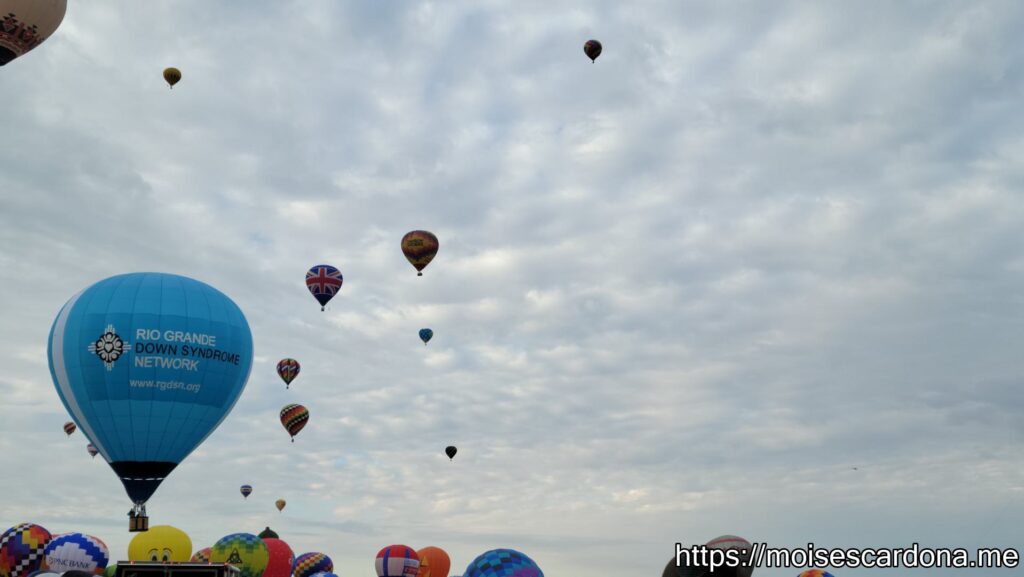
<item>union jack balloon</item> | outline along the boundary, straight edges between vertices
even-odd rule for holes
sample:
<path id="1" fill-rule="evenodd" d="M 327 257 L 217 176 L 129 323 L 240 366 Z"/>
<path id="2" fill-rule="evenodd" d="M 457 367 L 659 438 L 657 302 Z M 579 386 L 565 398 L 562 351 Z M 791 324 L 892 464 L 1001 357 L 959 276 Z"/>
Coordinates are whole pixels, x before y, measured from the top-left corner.
<path id="1" fill-rule="evenodd" d="M 306 284 L 309 291 L 321 305 L 322 312 L 325 306 L 337 293 L 340 289 L 343 283 L 343 278 L 341 272 L 336 268 L 329 265 L 321 264 L 313 267 L 306 273 Z"/>

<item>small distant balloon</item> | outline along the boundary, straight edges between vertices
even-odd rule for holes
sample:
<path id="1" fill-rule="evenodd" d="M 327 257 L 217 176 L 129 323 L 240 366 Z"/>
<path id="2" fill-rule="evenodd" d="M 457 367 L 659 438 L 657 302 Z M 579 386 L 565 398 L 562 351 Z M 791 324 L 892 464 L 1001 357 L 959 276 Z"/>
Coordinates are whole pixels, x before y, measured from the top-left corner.
<path id="1" fill-rule="evenodd" d="M 310 268 L 306 275 L 306 284 L 308 289 L 313 296 L 321 305 L 322 312 L 325 306 L 337 293 L 340 289 L 343 283 L 343 278 L 341 272 L 336 268 L 330 265 L 320 264 Z"/>
<path id="2" fill-rule="evenodd" d="M 253 487 L 250 485 L 242 485 L 240 488 L 240 492 L 243 496 L 246 499 L 253 491 Z"/>
<path id="3" fill-rule="evenodd" d="M 281 409 L 280 416 L 280 421 L 291 437 L 293 442 L 296 435 L 308 424 L 309 412 L 304 406 L 297 404 L 289 404 Z"/>
<path id="4" fill-rule="evenodd" d="M 458 449 L 454 446 L 448 446 L 445 450 L 446 455 L 448 456 L 450 460 L 452 460 L 456 454 Z"/>
<path id="5" fill-rule="evenodd" d="M 163 76 L 165 80 L 169 85 L 170 89 L 171 88 L 180 81 L 182 76 L 180 71 L 176 68 L 172 67 L 167 67 L 163 72 Z"/>
<path id="6" fill-rule="evenodd" d="M 285 508 L 286 504 L 286 500 L 283 499 L 279 499 L 275 501 L 275 505 L 279 512 L 284 510 L 283 509 Z"/>
<path id="7" fill-rule="evenodd" d="M 599 57 L 602 51 L 602 46 L 600 42 L 592 39 L 585 42 L 584 47 L 584 51 L 587 56 L 592 59 L 592 64 Z"/>
<path id="8" fill-rule="evenodd" d="M 402 545 L 391 545 L 380 550 L 376 556 L 375 565 L 378 577 L 416 577 L 418 573 L 420 562 L 417 552 L 408 546 Z"/>
<path id="9" fill-rule="evenodd" d="M 286 384 L 286 389 L 290 388 L 290 384 L 299 374 L 301 367 L 297 360 L 290 358 L 280 360 L 277 366 L 277 371 L 280 377 Z"/>
<path id="10" fill-rule="evenodd" d="M 95 456 L 100 453 L 99 452 L 97 448 L 92 444 L 91 443 L 87 445 L 87 452 L 89 453 L 91 457 L 95 458 Z"/>
<path id="11" fill-rule="evenodd" d="M 439 249 L 439 242 L 436 236 L 431 232 L 420 230 L 415 230 L 404 235 L 401 242 L 401 248 L 408 261 L 415 267 L 418 272 L 418 276 L 422 276 L 422 270 L 432 261 Z"/>
<path id="12" fill-rule="evenodd" d="M 432 329 L 424 328 L 419 331 L 419 336 L 425 345 L 432 339 L 433 333 Z"/>
<path id="13" fill-rule="evenodd" d="M 77 426 L 73 422 L 69 421 L 63 425 L 63 429 L 67 436 L 71 435 L 77 430 Z"/>

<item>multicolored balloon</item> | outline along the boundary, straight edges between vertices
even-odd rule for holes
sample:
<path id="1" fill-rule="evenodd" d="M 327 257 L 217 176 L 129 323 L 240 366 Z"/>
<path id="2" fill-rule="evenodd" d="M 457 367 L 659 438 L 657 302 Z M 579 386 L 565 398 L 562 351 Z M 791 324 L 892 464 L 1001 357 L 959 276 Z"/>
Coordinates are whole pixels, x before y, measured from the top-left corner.
<path id="1" fill-rule="evenodd" d="M 63 425 L 63 429 L 67 436 L 71 435 L 77 430 L 77 426 L 73 422 L 69 421 Z"/>
<path id="2" fill-rule="evenodd" d="M 240 492 L 243 496 L 246 499 L 253 491 L 253 489 L 251 485 L 242 485 L 240 488 Z"/>
<path id="3" fill-rule="evenodd" d="M 92 458 L 95 458 L 99 453 L 98 449 L 92 444 L 90 443 L 88 444 L 87 445 L 87 451 Z"/>
<path id="4" fill-rule="evenodd" d="M 282 509 L 284 509 L 286 505 L 286 501 L 283 499 L 279 499 L 275 501 L 275 505 L 279 512 L 284 510 Z"/>
<path id="5" fill-rule="evenodd" d="M 425 328 L 419 330 L 419 336 L 423 342 L 425 346 L 433 337 L 433 333 L 432 329 Z"/>
<path id="6" fill-rule="evenodd" d="M 811 569 L 800 573 L 798 577 L 834 577 L 831 573 L 823 570 L 815 569 Z"/>
<path id="7" fill-rule="evenodd" d="M 51 533 L 41 526 L 30 523 L 23 523 L 12 527 L 0 534 L 0 577 L 25 577 L 32 572 L 40 570 L 44 560 L 45 549 L 52 537 Z"/>
<path id="8" fill-rule="evenodd" d="M 343 283 L 343 278 L 341 272 L 336 268 L 330 265 L 321 264 L 312 267 L 306 274 L 306 284 L 308 289 L 313 296 L 321 305 L 322 312 L 325 306 L 339 291 Z"/>
<path id="9" fill-rule="evenodd" d="M 32 50 L 43 42 L 56 31 L 65 16 L 67 4 L 66 0 L 1 0 L 0 5 L 0 12 L 3 16 L 0 26 L 0 67 Z"/>
<path id="10" fill-rule="evenodd" d="M 439 249 L 439 242 L 436 236 L 431 232 L 420 230 L 416 230 L 405 234 L 401 241 L 401 248 L 408 261 L 415 267 L 418 272 L 418 276 L 422 276 L 422 270 L 432 261 Z"/>
<path id="11" fill-rule="evenodd" d="M 584 51 L 587 57 L 591 58 L 592 62 L 595 62 L 597 57 L 601 54 L 603 48 L 600 42 L 592 39 L 585 42 L 584 47 Z"/>
<path id="12" fill-rule="evenodd" d="M 447 577 L 451 564 L 448 554 L 443 550 L 437 547 L 431 546 L 420 549 L 417 552 L 420 562 L 418 577 Z"/>
<path id="13" fill-rule="evenodd" d="M 267 566 L 269 556 L 267 547 L 263 540 L 255 535 L 244 533 L 235 533 L 222 538 L 212 547 L 211 558 L 211 563 L 228 563 L 240 569 L 240 577 L 261 577 Z"/>
<path id="14" fill-rule="evenodd" d="M 182 76 L 180 70 L 174 67 L 167 67 L 163 72 L 163 77 L 168 84 L 170 89 L 171 88 L 180 81 Z"/>
<path id="15" fill-rule="evenodd" d="M 333 561 L 326 555 L 319 552 L 311 552 L 300 555 L 296 558 L 292 573 L 292 577 L 312 577 L 313 574 L 324 572 L 328 573 L 333 571 Z"/>
<path id="16" fill-rule="evenodd" d="M 380 550 L 376 556 L 375 565 L 378 577 L 417 577 L 420 564 L 419 557 L 416 551 L 406 545 L 391 545 Z"/>
<path id="17" fill-rule="evenodd" d="M 280 414 L 280 421 L 291 437 L 293 442 L 296 435 L 308 424 L 309 412 L 304 406 L 297 404 L 289 404 L 282 408 Z"/>
<path id="18" fill-rule="evenodd" d="M 267 537 L 261 537 L 266 545 L 268 552 L 268 562 L 262 577 L 290 577 L 295 560 L 293 551 L 287 543 L 277 538 Z"/>
<path id="19" fill-rule="evenodd" d="M 453 459 L 457 452 L 457 448 L 454 446 L 448 446 L 445 450 L 446 455 L 448 456 L 450 460 L 454 460 Z"/>
<path id="20" fill-rule="evenodd" d="M 206 548 L 203 548 L 195 552 L 191 557 L 190 562 L 195 563 L 210 563 L 211 553 L 212 555 L 212 550 L 211 546 Z"/>
<path id="21" fill-rule="evenodd" d="M 462 577 L 543 577 L 543 573 L 533 560 L 524 554 L 510 549 L 496 549 L 484 553 L 477 557 L 467 568 Z"/>
<path id="22" fill-rule="evenodd" d="M 299 374 L 301 367 L 297 360 L 290 358 L 284 358 L 277 365 L 277 371 L 280 377 L 286 384 L 286 389 L 290 388 L 290 384 Z"/>
<path id="23" fill-rule="evenodd" d="M 159 562 L 163 563 L 174 562 L 179 563 L 188 561 L 191 557 L 192 549 L 192 542 L 190 538 L 183 530 L 167 525 L 151 526 L 148 531 L 139 533 L 130 541 L 128 549 L 128 560 L 136 562 Z"/>
<path id="24" fill-rule="evenodd" d="M 77 533 L 65 533 L 52 538 L 47 545 L 44 552 L 45 566 L 48 570 L 63 572 L 75 570 L 84 571 L 91 574 L 102 574 L 109 561 L 109 549 L 103 541 L 95 537 Z"/>
<path id="25" fill-rule="evenodd" d="M 245 387 L 252 364 L 252 335 L 243 313 L 231 299 L 209 285 L 182 276 L 158 273 L 134 273 L 107 278 L 74 295 L 61 309 L 50 332 L 48 354 L 51 377 L 65 408 L 118 476 L 138 513 L 164 480 L 229 414 Z"/>

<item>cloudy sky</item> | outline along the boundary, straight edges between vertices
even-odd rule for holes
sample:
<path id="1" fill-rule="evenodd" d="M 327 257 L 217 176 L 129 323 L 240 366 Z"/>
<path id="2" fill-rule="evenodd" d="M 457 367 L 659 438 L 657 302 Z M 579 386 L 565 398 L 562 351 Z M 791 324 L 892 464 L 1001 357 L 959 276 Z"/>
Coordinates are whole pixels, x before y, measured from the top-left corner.
<path id="1" fill-rule="evenodd" d="M 60 426 L 68 418 L 47 372 L 46 340 L 52 321 L 67 298 L 100 278 L 131 271 L 175 272 L 213 284 L 239 303 L 253 330 L 257 358 L 247 389 L 224 424 L 170 476 L 150 502 L 151 523 L 180 526 L 203 548 L 227 533 L 273 528 L 299 552 L 325 551 L 341 577 L 371 575 L 374 555 L 385 544 L 440 545 L 452 555 L 454 575 L 487 548 L 524 550 L 552 577 L 659 576 L 677 541 L 699 544 L 725 532 L 778 546 L 1021 547 L 1024 509 L 1024 291 L 1024 114 L 1024 5 L 1013 0 L 982 2 L 445 1 L 129 2 L 71 0 L 62 28 L 42 46 L 0 70 L 4 136 L 0 152 L 0 455 L 0 526 L 31 520 L 55 532 L 78 531 L 101 536 L 118 559 L 126 556 L 128 498 L 103 459 L 89 459 L 81 432 L 67 439 Z M 343 290 L 324 314 L 303 286 L 304 271 L 324 261 L 345 275 Z M 398 249 L 403 233 L 417 228 L 436 232 L 442 249 L 420 279 Z M 290 401 L 308 405 L 312 420 L 293 445 L 278 421 L 279 408 Z M 274 370 L 282 356 L 300 359 L 303 372 L 287 391 Z M 587 38 L 601 39 L 605 52 L 593 65 L 580 49 Z M 164 66 L 180 67 L 184 79 L 171 91 L 160 77 Z M 926 570 L 927 575 L 1009 575 L 1004 571 Z M 755 577 L 795 575 L 799 569 L 758 569 Z M 416 331 L 429 325 L 436 337 L 424 348 Z M 237 492 L 243 482 L 256 488 L 247 502 Z M 460 447 L 453 463 L 442 452 L 449 443 Z"/>

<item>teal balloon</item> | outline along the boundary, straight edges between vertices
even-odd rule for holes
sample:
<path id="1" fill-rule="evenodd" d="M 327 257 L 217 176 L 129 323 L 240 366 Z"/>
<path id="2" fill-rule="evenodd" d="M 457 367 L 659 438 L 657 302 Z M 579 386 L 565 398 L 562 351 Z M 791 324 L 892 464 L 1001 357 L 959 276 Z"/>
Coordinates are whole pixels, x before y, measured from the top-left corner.
<path id="1" fill-rule="evenodd" d="M 206 439 L 230 412 L 246 386 L 253 359 L 252 334 L 243 313 L 231 299 L 213 287 L 188 277 L 159 273 L 132 273 L 101 280 L 72 297 L 61 309 L 51 329 L 48 350 L 51 377 L 67 411 L 120 478 L 131 500 L 138 505 L 144 504 L 173 469 Z"/>

